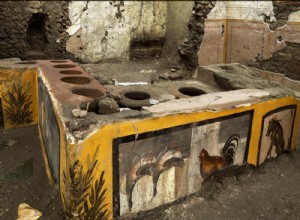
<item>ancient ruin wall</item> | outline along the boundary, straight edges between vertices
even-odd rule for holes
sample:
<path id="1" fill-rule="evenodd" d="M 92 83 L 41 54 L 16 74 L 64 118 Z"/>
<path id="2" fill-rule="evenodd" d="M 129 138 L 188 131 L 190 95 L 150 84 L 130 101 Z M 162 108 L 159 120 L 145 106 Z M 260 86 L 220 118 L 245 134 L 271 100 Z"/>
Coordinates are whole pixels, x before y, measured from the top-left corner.
<path id="1" fill-rule="evenodd" d="M 97 62 L 103 60 L 113 59 L 128 60 L 130 55 L 130 51 L 147 44 L 151 47 L 161 47 L 165 37 L 166 28 L 167 6 L 167 2 L 157 1 L 74 1 L 69 3 L 69 13 L 72 24 L 68 31 L 71 36 L 67 43 L 67 50 L 84 62 Z M 137 52 L 142 52 L 142 48 Z"/>
<path id="2" fill-rule="evenodd" d="M 273 55 L 270 59 L 266 60 L 257 60 L 257 62 L 252 66 L 254 66 L 261 69 L 268 70 L 274 72 L 282 73 L 291 79 L 298 80 L 300 81 L 300 64 L 299 66 L 300 58 L 300 44 L 286 42 L 286 47 L 283 49 L 273 54 Z"/>
<path id="3" fill-rule="evenodd" d="M 0 31 L 0 58 L 14 57 L 18 57 L 22 59 L 51 58 L 72 58 L 72 56 L 66 52 L 66 48 L 65 47 L 66 41 L 69 37 L 65 30 L 70 24 L 68 16 L 68 2 L 58 1 L 51 1 L 47 2 L 41 1 L 19 1 L 15 2 L 11 1 L 2 1 L 0 4 L 0 18 L 1 22 Z"/>
<path id="4" fill-rule="evenodd" d="M 163 54 L 171 58 L 169 59 L 174 59 L 174 56 L 178 57 L 178 45 L 184 41 L 188 32 L 188 27 L 187 25 L 191 16 L 194 4 L 194 1 L 167 1 L 168 11 L 166 31 L 166 39 L 165 41 Z"/>
<path id="5" fill-rule="evenodd" d="M 299 11 L 300 3 L 298 2 L 290 2 L 286 3 L 273 1 L 274 13 L 276 18 L 276 22 L 270 22 L 270 29 L 274 30 L 278 32 L 277 37 L 278 41 L 284 42 L 285 47 L 284 48 L 274 53 L 270 59 L 258 59 L 253 65 L 261 69 L 282 73 L 289 78 L 296 80 L 300 80 L 300 69 L 299 65 L 300 59 L 300 42 L 299 38 L 293 36 L 293 34 L 287 34 L 284 32 L 289 31 L 289 26 L 295 27 L 300 26 L 296 24 L 300 22 L 300 9 Z M 299 29 L 292 29 L 291 33 L 295 32 L 299 32 Z M 274 28 L 278 28 L 277 30 Z"/>
<path id="6" fill-rule="evenodd" d="M 277 1 L 217 1 L 215 6 L 208 15 L 205 24 L 205 32 L 200 49 L 198 53 L 199 60 L 198 61 L 199 65 L 205 65 L 221 63 L 237 63 L 249 64 L 259 60 L 256 66 L 273 71 L 283 73 L 293 79 L 298 79 L 298 70 L 297 66 L 299 53 L 300 34 L 299 29 L 300 21 L 299 2 Z"/>
<path id="7" fill-rule="evenodd" d="M 195 1 L 194 4 L 193 8 L 192 15 L 188 23 L 188 27 L 189 31 L 188 35 L 185 39 L 184 42 L 179 45 L 178 50 L 179 55 L 181 59 L 189 69 L 194 69 L 198 64 L 197 52 L 198 52 L 200 44 L 201 44 L 204 32 L 204 22 L 212 8 L 214 7 L 216 1 L 208 0 L 210 1 Z"/>
<path id="8" fill-rule="evenodd" d="M 0 3 L 0 18 L 1 22 L 0 33 L 0 58 L 17 57 L 24 59 L 33 59 L 66 58 L 83 62 L 97 62 L 110 59 L 125 60 L 137 58 L 160 57 L 164 48 L 166 42 L 172 50 L 177 50 L 177 44 L 185 37 L 187 18 L 191 12 L 194 1 L 188 3 L 156 1 L 73 1 L 69 2 L 61 1 L 4 1 Z M 167 19 L 171 19 L 174 24 L 167 25 Z M 171 29 L 167 37 L 166 33 L 167 28 Z M 190 29 L 197 30 L 191 23 Z M 172 18 L 179 20 L 181 22 L 175 22 Z M 169 55 L 169 49 L 165 55 Z M 207 7 L 203 2 L 204 8 Z M 165 40 L 168 36 L 169 40 Z M 184 24 L 184 31 L 182 27 Z M 170 43 L 176 41 L 174 44 Z"/>
<path id="9" fill-rule="evenodd" d="M 287 3 L 279 1 L 273 1 L 273 10 L 276 21 L 270 22 L 269 17 L 266 17 L 265 22 L 271 23 L 270 24 L 270 28 L 271 30 L 275 30 L 276 28 L 281 27 L 285 25 L 289 19 L 289 16 L 295 12 L 299 11 L 300 3 L 298 2 L 289 2 Z"/>

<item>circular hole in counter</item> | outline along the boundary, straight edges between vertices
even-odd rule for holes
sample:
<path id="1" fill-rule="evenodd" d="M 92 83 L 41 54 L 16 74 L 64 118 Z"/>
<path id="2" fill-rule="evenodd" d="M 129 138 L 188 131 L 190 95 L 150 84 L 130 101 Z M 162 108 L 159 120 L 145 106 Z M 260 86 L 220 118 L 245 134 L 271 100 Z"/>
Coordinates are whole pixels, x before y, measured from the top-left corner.
<path id="1" fill-rule="evenodd" d="M 191 96 L 191 97 L 193 96 L 197 96 L 202 95 L 207 93 L 202 90 L 194 87 L 182 87 L 177 90 L 184 95 Z"/>
<path id="2" fill-rule="evenodd" d="M 49 62 L 56 63 L 67 63 L 69 61 L 65 60 L 52 60 Z"/>
<path id="3" fill-rule="evenodd" d="M 76 65 L 66 64 L 57 64 L 59 65 L 54 65 L 55 68 L 66 68 L 64 69 L 76 67 Z"/>
<path id="4" fill-rule="evenodd" d="M 92 81 L 89 78 L 85 77 L 65 77 L 61 78 L 61 81 L 66 82 L 64 83 L 77 84 L 81 85 L 90 83 Z"/>
<path id="5" fill-rule="evenodd" d="M 132 100 L 146 100 L 150 98 L 151 97 L 148 93 L 140 91 L 129 91 L 125 93 L 124 96 L 125 97 Z"/>
<path id="6" fill-rule="evenodd" d="M 64 70 L 60 71 L 61 74 L 72 75 L 77 75 L 82 74 L 82 72 L 77 70 Z"/>
<path id="7" fill-rule="evenodd" d="M 78 95 L 87 97 L 92 98 L 100 98 L 105 96 L 105 93 L 97 89 L 83 88 L 75 88 L 71 90 L 72 93 Z"/>
<path id="8" fill-rule="evenodd" d="M 16 63 L 18 64 L 35 64 L 38 62 L 34 61 L 23 61 L 21 62 Z"/>

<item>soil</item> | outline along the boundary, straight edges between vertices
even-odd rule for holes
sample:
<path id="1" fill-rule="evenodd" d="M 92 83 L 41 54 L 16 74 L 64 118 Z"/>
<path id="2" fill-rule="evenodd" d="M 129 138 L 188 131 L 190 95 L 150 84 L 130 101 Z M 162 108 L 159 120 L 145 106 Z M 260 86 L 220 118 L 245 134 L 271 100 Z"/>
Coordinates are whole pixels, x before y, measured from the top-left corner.
<path id="1" fill-rule="evenodd" d="M 42 155 L 42 149 L 39 140 L 37 126 L 31 126 L 27 127 L 10 130 L 0 131 L 0 219 L 7 220 L 17 219 L 17 213 L 18 205 L 24 202 L 43 213 L 43 216 L 39 219 L 52 220 L 58 220 L 63 219 L 63 213 L 61 208 L 59 196 L 57 187 L 50 185 L 45 169 L 44 159 Z"/>
<path id="2" fill-rule="evenodd" d="M 197 194 L 163 207 L 136 216 L 137 219 L 210 219 L 300 219 L 300 150 L 296 150 L 288 154 L 284 154 L 276 159 L 269 160 L 257 168 L 246 165 L 242 167 L 233 167 L 224 172 L 220 172 L 211 176 L 203 183 L 201 192 Z M 45 169 L 44 161 L 38 136 L 37 126 L 31 126 L 12 130 L 0 130 L 0 219 L 9 220 L 17 218 L 17 208 L 20 203 L 25 202 L 43 213 L 42 219 L 58 220 L 64 219 L 62 211 L 57 187 L 49 184 Z"/>

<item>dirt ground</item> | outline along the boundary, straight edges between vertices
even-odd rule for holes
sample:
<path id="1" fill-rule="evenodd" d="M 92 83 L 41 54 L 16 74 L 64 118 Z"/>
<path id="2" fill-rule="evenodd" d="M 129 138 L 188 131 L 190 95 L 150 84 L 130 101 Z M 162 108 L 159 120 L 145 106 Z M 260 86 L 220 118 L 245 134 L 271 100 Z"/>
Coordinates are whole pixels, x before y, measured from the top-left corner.
<path id="1" fill-rule="evenodd" d="M 137 219 L 189 219 L 215 219 L 300 219 L 300 151 L 296 150 L 289 154 L 285 154 L 274 160 L 268 161 L 258 168 L 247 166 L 236 168 L 234 167 L 224 173 L 218 173 L 210 178 L 203 184 L 201 192 L 183 200 L 161 208 L 136 216 Z M 25 202 L 44 213 L 41 219 L 57 220 L 64 219 L 59 197 L 57 187 L 49 185 L 46 173 L 36 126 L 28 127 L 5 131 L 0 131 L 0 219 L 7 220 L 12 220 L 17 218 L 17 208 L 20 203 Z"/>
<path id="2" fill-rule="evenodd" d="M 13 220 L 17 218 L 17 210 L 20 203 L 25 202 L 34 208 L 40 210 L 43 214 L 42 219 L 56 220 L 63 219 L 59 196 L 57 188 L 50 185 L 45 170 L 45 165 L 42 153 L 42 149 L 39 140 L 37 126 L 32 126 L 28 127 L 11 130 L 0 131 L 0 219 L 7 220 Z"/>

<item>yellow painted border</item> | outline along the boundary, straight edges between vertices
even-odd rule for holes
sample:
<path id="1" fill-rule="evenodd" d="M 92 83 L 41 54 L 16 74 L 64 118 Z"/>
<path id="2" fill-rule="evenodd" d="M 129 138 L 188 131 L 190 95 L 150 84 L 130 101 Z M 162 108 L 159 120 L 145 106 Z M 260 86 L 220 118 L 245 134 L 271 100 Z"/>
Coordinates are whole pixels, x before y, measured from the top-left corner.
<path id="1" fill-rule="evenodd" d="M 42 149 L 42 153 L 44 160 L 45 164 L 46 174 L 47 174 L 50 185 L 53 185 L 54 184 L 54 180 L 51 173 L 50 167 L 46 153 L 45 146 L 43 142 L 41 131 L 39 126 L 38 124 L 38 129 L 40 144 Z"/>
<path id="2" fill-rule="evenodd" d="M 225 19 L 229 22 L 235 22 L 250 23 L 263 24 L 263 21 L 257 20 L 250 20 L 236 19 Z"/>
<path id="3" fill-rule="evenodd" d="M 7 81 L 7 83 L 12 85 L 15 83 L 17 83 L 24 87 L 24 84 L 28 84 L 30 89 L 26 93 L 31 95 L 30 99 L 31 103 L 30 107 L 32 114 L 32 122 L 25 124 L 27 123 L 21 124 L 14 124 L 9 120 L 7 115 L 5 111 L 4 110 L 3 113 L 4 128 L 6 129 L 10 129 L 20 127 L 28 126 L 39 123 L 38 122 L 38 104 L 37 89 L 38 91 L 37 84 L 37 69 L 32 67 L 23 68 L 16 68 L 4 66 L 0 66 L 0 71 L 2 74 L 0 77 L 0 83 L 5 83 L 1 81 Z M 0 84 L 1 93 L 0 95 L 1 97 L 3 92 L 8 92 L 9 89 L 5 87 L 6 86 Z M 7 103 L 2 98 L 2 105 L 3 111 L 5 107 L 6 105 L 7 107 Z M 2 69 L 3 72 L 1 72 Z"/>
<path id="4" fill-rule="evenodd" d="M 110 208 L 109 210 L 112 214 L 113 208 L 113 158 L 113 139 L 126 136 L 139 134 L 188 124 L 198 122 L 205 121 L 211 119 L 223 117 L 251 110 L 254 110 L 252 124 L 247 161 L 249 164 L 256 165 L 258 152 L 262 121 L 263 116 L 269 112 L 284 106 L 291 105 L 297 105 L 297 110 L 295 115 L 294 128 L 291 143 L 291 149 L 295 148 L 299 119 L 299 110 L 300 106 L 299 101 L 294 97 L 289 97 L 285 98 L 282 98 L 270 100 L 248 106 L 238 107 L 233 109 L 215 112 L 209 111 L 205 111 L 193 113 L 189 113 L 170 115 L 162 117 L 143 119 L 139 119 L 132 121 L 127 121 L 110 124 L 104 126 L 87 138 L 84 142 L 77 146 L 73 146 L 75 149 L 80 147 L 81 151 L 79 158 L 84 164 L 88 155 L 94 155 L 95 151 L 95 146 L 99 145 L 101 149 L 98 158 L 101 163 L 101 170 L 105 170 L 105 174 L 104 177 L 106 181 L 107 192 L 106 203 L 110 204 Z"/>
<path id="5" fill-rule="evenodd" d="M 223 22 L 224 24 L 224 34 L 223 51 L 223 63 L 227 63 L 228 42 L 228 26 L 229 22 L 234 22 L 239 23 L 237 22 L 244 23 L 250 23 L 259 24 L 263 24 L 263 21 L 251 20 L 233 19 L 206 19 L 205 22 Z M 267 46 L 268 44 L 267 53 L 268 55 L 270 52 L 270 31 L 268 34 L 268 39 Z M 268 57 L 270 56 L 269 54 Z"/>
<path id="6" fill-rule="evenodd" d="M 59 129 L 60 138 L 59 143 L 59 154 L 60 152 L 59 161 L 59 180 L 58 184 L 59 186 L 60 196 L 63 207 L 65 206 L 63 198 L 62 199 L 63 191 L 65 194 L 66 190 L 66 186 L 64 184 L 63 178 L 64 178 L 63 172 L 67 169 L 69 162 L 70 164 L 70 159 L 67 152 L 66 134 L 66 130 L 60 117 L 59 116 L 57 106 L 55 106 L 55 102 L 53 101 L 53 97 L 50 95 L 52 94 L 48 91 L 53 107 L 52 109 Z M 38 124 L 38 128 L 40 141 L 44 160 L 45 162 L 46 171 L 50 184 L 54 185 L 55 181 L 51 173 L 51 171 L 46 151 L 41 132 L 40 127 L 40 119 L 39 117 L 37 118 Z M 36 72 L 37 80 L 36 79 L 37 85 L 37 97 L 39 97 L 38 92 L 39 94 L 38 87 L 39 79 L 44 80 L 42 78 L 38 76 L 39 72 Z M 39 101 L 37 107 L 39 108 Z"/>
<path id="7" fill-rule="evenodd" d="M 228 28 L 229 22 L 234 23 L 245 23 L 260 24 L 264 24 L 264 22 L 263 21 L 255 20 L 251 20 L 233 19 L 206 19 L 205 22 L 224 22 L 224 34 L 223 53 L 223 63 L 228 63 L 227 61 L 228 43 L 228 36 L 229 38 Z M 268 60 L 271 56 L 271 33 L 269 30 L 267 38 L 267 47 L 266 56 Z M 287 22 L 287 24 L 298 25 L 300 24 L 300 22 Z M 232 45 L 231 46 L 232 48 Z"/>
<path id="8" fill-rule="evenodd" d="M 54 116 L 55 114 L 56 121 L 59 128 L 60 139 L 59 150 L 60 153 L 59 158 L 59 181 L 58 186 L 59 184 L 60 195 L 63 206 L 65 205 L 62 198 L 62 193 L 67 191 L 66 190 L 66 185 L 65 187 L 63 179 L 64 177 L 63 172 L 67 170 L 68 168 L 67 164 L 71 163 L 67 151 L 67 145 L 65 137 L 66 137 L 66 129 L 65 129 L 62 121 L 57 112 L 57 109 L 55 105 L 54 107 L 53 97 L 51 97 L 51 94 L 49 94 L 52 101 Z M 47 164 L 46 169 L 47 174 L 50 182 L 51 183 L 53 184 L 55 182 L 51 173 L 51 172 L 48 159 L 42 137 L 40 132 L 40 128 L 38 125 L 39 129 L 40 137 L 40 141 L 42 145 L 43 151 L 43 156 L 46 161 L 48 161 L 44 163 Z"/>
<path id="9" fill-rule="evenodd" d="M 293 22 L 287 21 L 287 25 L 300 25 L 300 22 Z"/>
<path id="10" fill-rule="evenodd" d="M 223 19 L 207 19 L 204 21 L 209 22 L 218 22 L 222 21 L 235 22 L 250 23 L 256 23 L 263 24 L 263 21 L 257 20 L 251 20 L 235 19 L 229 19 L 225 18 Z"/>

